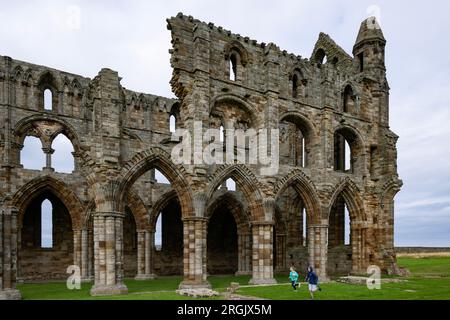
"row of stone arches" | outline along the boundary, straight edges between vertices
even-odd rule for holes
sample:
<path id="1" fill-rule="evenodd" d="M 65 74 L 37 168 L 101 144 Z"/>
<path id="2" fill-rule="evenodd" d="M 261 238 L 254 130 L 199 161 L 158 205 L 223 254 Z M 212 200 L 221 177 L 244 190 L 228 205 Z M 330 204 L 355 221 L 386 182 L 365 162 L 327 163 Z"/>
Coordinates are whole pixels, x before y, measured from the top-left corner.
<path id="1" fill-rule="evenodd" d="M 201 202 L 202 198 L 190 196 L 187 182 L 185 180 L 185 175 L 179 173 L 177 168 L 173 165 L 163 151 L 157 149 L 139 155 L 129 164 L 124 172 L 125 179 L 128 183 L 116 185 L 117 190 L 112 193 L 123 201 L 124 211 L 126 211 L 126 204 L 134 201 L 129 198 L 123 200 L 118 190 L 128 190 L 138 176 L 150 168 L 157 167 L 163 172 L 168 175 L 168 179 L 172 181 L 174 190 L 168 195 L 169 199 L 177 198 L 180 204 L 180 218 L 184 224 L 186 219 L 193 218 L 201 219 L 206 218 L 205 227 L 208 228 L 208 219 L 212 218 L 211 210 L 201 207 L 207 202 Z M 239 215 L 235 214 L 233 218 L 240 231 L 240 235 L 248 237 L 251 230 L 254 226 L 260 224 L 272 234 L 270 224 L 274 219 L 275 215 L 264 198 L 268 188 L 258 181 L 249 169 L 242 165 L 231 166 L 219 168 L 216 175 L 211 179 L 209 191 L 203 196 L 204 200 L 211 199 L 221 182 L 229 177 L 233 178 L 246 201 L 249 217 L 246 222 L 238 221 Z M 58 197 L 65 200 L 65 205 L 72 218 L 73 230 L 78 232 L 83 229 L 81 218 L 83 214 L 80 204 L 75 195 L 66 188 L 62 182 L 45 177 L 32 182 L 20 190 L 13 199 L 12 205 L 18 208 L 20 212 L 25 212 L 28 200 L 22 199 L 33 199 L 32 194 L 49 190 Z M 281 180 L 276 187 L 274 194 L 278 196 L 289 186 L 293 187 L 302 198 L 308 214 L 309 224 L 318 225 L 323 228 L 318 224 L 322 223 L 321 206 L 311 181 L 299 170 Z M 351 183 L 349 180 L 339 188 L 343 189 L 339 192 L 348 203 L 354 219 L 363 221 L 363 205 L 354 197 L 358 192 Z M 239 252 L 239 256 L 248 257 L 249 240 L 242 237 L 236 241 L 248 251 L 243 254 Z M 153 231 L 151 226 L 148 231 L 143 222 L 135 220 L 137 232 Z M 247 262 L 237 262 L 241 265 L 247 264 L 246 270 L 237 270 L 244 272 L 249 272 L 248 267 L 251 263 Z M 96 212 L 99 206 L 104 199 L 95 199 Z M 118 204 L 108 209 L 121 210 L 122 205 Z M 135 205 L 140 212 L 147 212 L 143 206 Z M 273 241 L 267 244 L 269 251 L 273 245 Z M 238 204 L 233 208 L 229 208 L 229 211 L 237 210 Z M 164 207 L 163 202 L 155 207 Z M 190 217 L 185 213 L 196 214 Z M 233 201 L 225 201 L 229 204 Z M 200 211 L 206 209 L 206 213 Z M 230 200 L 230 195 L 226 196 Z M 144 270 L 146 269 L 144 261 Z"/>

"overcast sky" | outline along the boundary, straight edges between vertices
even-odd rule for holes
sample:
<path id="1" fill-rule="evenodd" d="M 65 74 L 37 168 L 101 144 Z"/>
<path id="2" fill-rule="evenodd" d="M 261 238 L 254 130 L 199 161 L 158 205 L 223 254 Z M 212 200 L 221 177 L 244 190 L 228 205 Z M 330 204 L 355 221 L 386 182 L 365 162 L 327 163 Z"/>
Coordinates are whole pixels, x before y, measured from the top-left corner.
<path id="1" fill-rule="evenodd" d="M 450 246 L 450 86 L 449 1 L 338 1 L 334 0 L 288 1 L 279 0 L 265 1 L 187 1 L 11 1 L 0 0 L 0 54 L 93 78 L 103 66 L 116 70 L 123 77 L 122 84 L 132 90 L 172 97 L 169 84 L 171 73 L 169 60 L 170 36 L 165 19 L 180 12 L 223 27 L 261 42 L 274 42 L 282 49 L 309 58 L 320 31 L 327 33 L 350 54 L 361 22 L 370 15 L 375 15 L 380 19 L 384 34 L 388 42 L 386 56 L 389 82 L 391 87 L 390 113 L 392 130 L 399 135 L 399 172 L 404 182 L 404 187 L 396 199 L 395 242 L 400 245 Z"/>

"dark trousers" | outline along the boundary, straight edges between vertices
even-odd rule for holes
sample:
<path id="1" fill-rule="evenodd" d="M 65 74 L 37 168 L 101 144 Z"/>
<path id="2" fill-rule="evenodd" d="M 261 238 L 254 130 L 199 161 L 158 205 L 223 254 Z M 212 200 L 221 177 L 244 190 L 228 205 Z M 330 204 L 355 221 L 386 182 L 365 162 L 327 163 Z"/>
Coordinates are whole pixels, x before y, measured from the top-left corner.
<path id="1" fill-rule="evenodd" d="M 296 281 L 291 281 L 292 287 L 295 289 L 293 290 L 297 290 L 297 285 Z"/>

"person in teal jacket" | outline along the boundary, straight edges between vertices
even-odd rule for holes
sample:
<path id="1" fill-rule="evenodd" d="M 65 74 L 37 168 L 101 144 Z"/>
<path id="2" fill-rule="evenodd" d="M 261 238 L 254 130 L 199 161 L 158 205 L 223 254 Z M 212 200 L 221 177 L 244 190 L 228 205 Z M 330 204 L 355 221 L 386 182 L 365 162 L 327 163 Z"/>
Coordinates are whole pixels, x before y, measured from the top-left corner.
<path id="1" fill-rule="evenodd" d="M 297 287 L 299 286 L 298 279 L 299 275 L 298 274 L 292 266 L 290 269 L 290 273 L 289 278 L 291 282 L 292 288 L 293 286 L 294 291 L 297 291 Z"/>

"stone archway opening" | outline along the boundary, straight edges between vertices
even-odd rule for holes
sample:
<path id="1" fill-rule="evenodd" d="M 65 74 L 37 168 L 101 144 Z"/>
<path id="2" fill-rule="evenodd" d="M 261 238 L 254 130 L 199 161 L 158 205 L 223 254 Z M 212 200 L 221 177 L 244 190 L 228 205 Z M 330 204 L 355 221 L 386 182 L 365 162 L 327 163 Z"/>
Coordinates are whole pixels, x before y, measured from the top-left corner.
<path id="1" fill-rule="evenodd" d="M 352 251 L 352 242 L 351 231 L 350 216 L 348 206 L 343 196 L 339 195 L 335 201 L 330 211 L 328 231 L 328 257 L 327 274 L 335 276 L 351 274 L 352 268 L 352 262 L 353 258 Z"/>
<path id="2" fill-rule="evenodd" d="M 62 201 L 50 191 L 46 190 L 33 198 L 28 204 L 24 210 L 22 218 L 19 223 L 18 260 L 18 279 L 24 281 L 37 281 L 60 280 L 67 279 L 66 269 L 73 264 L 74 250 L 74 234 L 72 226 L 72 220 L 68 210 Z"/>
<path id="3" fill-rule="evenodd" d="M 299 271 L 306 270 L 309 264 L 308 241 L 308 235 L 307 228 L 309 221 L 306 206 L 301 195 L 291 186 L 286 188 L 282 194 L 277 198 L 277 213 L 275 221 L 274 248 L 274 267 L 277 272 L 284 272 L 292 266 Z"/>
<path id="4" fill-rule="evenodd" d="M 207 236 L 207 271 L 209 275 L 224 274 L 235 274 L 238 270 L 238 231 L 236 222 L 233 216 L 222 199 L 222 204 L 216 207 L 209 220 Z"/>
<path id="5" fill-rule="evenodd" d="M 159 213 L 155 223 L 155 232 L 154 249 L 155 253 L 154 272 L 158 275 L 162 275 L 166 276 L 173 275 L 183 275 L 183 226 L 181 208 L 178 200 L 176 197 L 168 201 L 168 202 Z"/>

